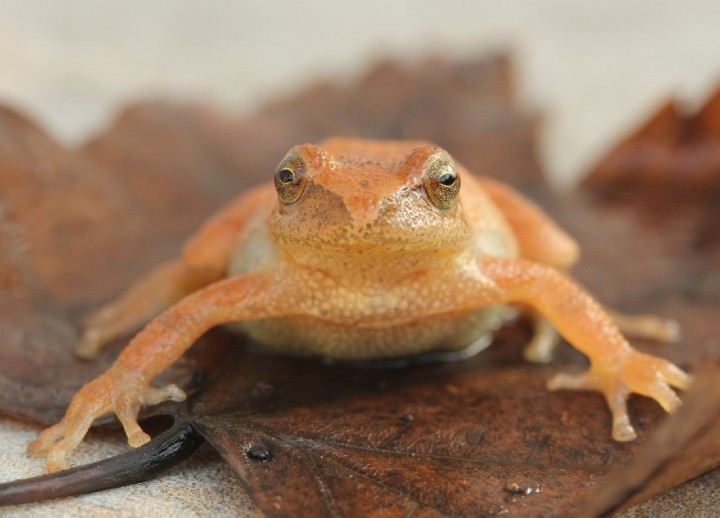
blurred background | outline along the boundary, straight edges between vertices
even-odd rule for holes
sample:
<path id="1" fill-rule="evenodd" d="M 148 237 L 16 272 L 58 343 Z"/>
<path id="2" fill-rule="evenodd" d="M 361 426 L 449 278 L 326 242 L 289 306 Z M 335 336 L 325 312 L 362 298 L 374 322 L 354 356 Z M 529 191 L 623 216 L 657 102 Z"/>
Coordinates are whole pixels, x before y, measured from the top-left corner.
<path id="1" fill-rule="evenodd" d="M 523 105 L 542 110 L 545 118 L 541 154 L 551 176 L 559 185 L 568 185 L 626 131 L 636 125 L 664 99 L 676 93 L 691 103 L 701 103 L 720 79 L 720 2 L 705 0 L 686 2 L 663 0 L 603 0 L 580 2 L 573 0 L 516 1 L 425 0 L 367 1 L 350 4 L 319 0 L 288 1 L 164 0 L 80 0 L 46 1 L 4 0 L 0 9 L 0 99 L 30 114 L 55 136 L 68 144 L 79 143 L 109 122 L 120 105 L 136 99 L 157 98 L 209 102 L 242 115 L 250 113 L 268 101 L 296 91 L 320 79 L 347 82 L 384 57 L 413 61 L 429 54 L 462 58 L 504 48 L 512 51 L 519 77 L 518 85 Z"/>

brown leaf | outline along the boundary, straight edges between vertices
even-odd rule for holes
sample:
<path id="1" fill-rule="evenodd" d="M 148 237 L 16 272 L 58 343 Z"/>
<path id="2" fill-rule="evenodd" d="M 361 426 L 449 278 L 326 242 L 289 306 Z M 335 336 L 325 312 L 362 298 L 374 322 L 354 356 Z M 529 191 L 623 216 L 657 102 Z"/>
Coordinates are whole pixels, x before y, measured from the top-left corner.
<path id="1" fill-rule="evenodd" d="M 447 148 L 473 171 L 525 185 L 582 241 L 585 259 L 577 274 L 604 301 L 625 310 L 661 313 L 679 318 L 686 336 L 682 347 L 638 345 L 692 367 L 715 348 L 712 322 L 718 318 L 717 292 L 706 287 L 719 248 L 712 239 L 697 240 L 708 213 L 687 211 L 664 222 L 574 196 L 556 200 L 543 189 L 535 156 L 535 118 L 517 112 L 506 58 L 457 65 L 439 61 L 407 68 L 386 63 L 352 86 L 321 85 L 239 122 L 204 108 L 155 103 L 128 108 L 113 127 L 76 154 L 63 150 L 27 121 L 13 113 L 0 112 L 0 217 L 0 255 L 5 289 L 0 293 L 0 336 L 9 343 L 0 350 L 1 409 L 42 420 L 56 420 L 73 390 L 103 367 L 79 362 L 70 355 L 80 314 L 108 298 L 159 261 L 176 253 L 181 239 L 221 203 L 243 187 L 266 177 L 290 145 L 335 134 L 399 138 L 428 138 Z M 192 421 L 243 478 L 261 509 L 270 514 L 365 514 L 378 513 L 547 515 L 577 511 L 585 498 L 610 481 L 616 468 L 629 465 L 665 416 L 649 399 L 633 399 L 630 406 L 640 438 L 634 445 L 611 441 L 608 411 L 598 394 L 546 392 L 543 382 L 557 370 L 584 368 L 584 359 L 566 347 L 551 365 L 540 367 L 523 363 L 520 352 L 529 337 L 528 327 L 520 323 L 503 330 L 489 350 L 467 361 L 369 369 L 270 356 L 246 350 L 239 339 L 220 329 L 205 339 L 211 354 L 198 354 L 188 370 L 202 369 L 210 378 L 209 388 L 185 407 L 166 406 L 156 412 L 179 412 Z"/>
<path id="2" fill-rule="evenodd" d="M 533 367 L 522 362 L 520 352 L 530 335 L 525 327 L 506 328 L 489 351 L 467 361 L 392 369 L 370 369 L 336 365 L 325 366 L 313 361 L 266 356 L 237 350 L 233 358 L 225 358 L 226 373 L 192 404 L 190 414 L 199 430 L 243 477 L 260 508 L 271 515 L 296 516 L 312 511 L 313 515 L 427 512 L 471 516 L 512 512 L 518 515 L 543 515 L 572 510 L 598 487 L 611 467 L 628 463 L 639 445 L 614 443 L 609 437 L 609 422 L 600 397 L 579 393 L 547 394 L 543 384 L 556 367 Z M 633 410 L 644 417 L 639 423 L 642 442 L 663 414 L 644 400 Z M 507 485 L 539 484 L 540 493 L 524 496 L 508 492 Z"/>
<path id="3" fill-rule="evenodd" d="M 640 128 L 624 139 L 598 163 L 585 180 L 585 184 L 594 190 L 618 196 L 619 191 L 637 191 L 641 189 L 652 189 L 657 194 L 663 191 L 677 196 L 679 192 L 687 195 L 700 196 L 710 195 L 717 196 L 720 191 L 720 89 L 718 89 L 700 109 L 694 112 L 681 108 L 679 101 L 673 99 L 664 104 Z M 653 197 L 645 196 L 646 200 Z"/>

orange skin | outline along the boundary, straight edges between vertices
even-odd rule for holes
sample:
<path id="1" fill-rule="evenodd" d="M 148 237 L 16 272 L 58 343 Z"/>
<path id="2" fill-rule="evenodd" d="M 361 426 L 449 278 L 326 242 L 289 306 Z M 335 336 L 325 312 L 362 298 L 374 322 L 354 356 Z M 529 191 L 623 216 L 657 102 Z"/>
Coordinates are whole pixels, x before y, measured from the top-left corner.
<path id="1" fill-rule="evenodd" d="M 187 242 L 180 259 L 161 266 L 111 304 L 91 316 L 77 349 L 78 356 L 94 357 L 105 344 L 150 322 L 137 334 L 108 371 L 82 388 L 73 398 L 63 421 L 46 430 L 29 445 L 29 453 L 47 457 L 48 471 L 66 469 L 66 454 L 77 446 L 96 417 L 115 411 L 134 448 L 151 439 L 135 421 L 141 405 L 185 398 L 178 386 L 151 388 L 151 380 L 179 358 L 206 331 L 217 324 L 236 323 L 256 341 L 276 349 L 337 359 L 368 359 L 404 356 L 438 350 L 459 351 L 500 325 L 502 304 L 521 304 L 537 311 L 538 333 L 526 351 L 527 358 L 546 362 L 555 340 L 550 325 L 590 359 L 591 369 L 579 375 L 560 374 L 548 381 L 548 388 L 588 389 L 603 392 L 613 416 L 613 438 L 624 441 L 636 438 L 626 410 L 626 399 L 632 391 L 653 398 L 671 413 L 681 402 L 670 386 L 686 388 L 690 377 L 670 362 L 633 350 L 605 309 L 564 273 L 578 258 L 578 245 L 532 203 L 502 183 L 472 176 L 443 150 L 423 142 L 333 139 L 318 145 L 295 146 L 280 164 L 273 182 L 247 192 L 210 220 Z M 630 332 L 662 339 L 672 338 L 671 324 L 648 316 L 641 320 L 618 316 L 618 322 Z"/>

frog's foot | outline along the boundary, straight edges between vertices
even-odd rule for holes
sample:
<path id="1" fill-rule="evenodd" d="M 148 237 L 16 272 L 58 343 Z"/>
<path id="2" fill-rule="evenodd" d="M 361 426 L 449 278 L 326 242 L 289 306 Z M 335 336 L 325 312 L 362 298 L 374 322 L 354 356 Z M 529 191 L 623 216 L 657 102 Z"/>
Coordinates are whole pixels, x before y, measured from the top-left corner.
<path id="1" fill-rule="evenodd" d="M 66 455 L 80 443 L 95 419 L 110 412 L 115 412 L 123 427 L 128 438 L 128 443 L 133 447 L 139 447 L 150 440 L 150 436 L 143 431 L 137 422 L 137 415 L 143 404 L 155 404 L 167 400 L 181 401 L 185 399 L 185 393 L 174 384 L 161 388 L 154 388 L 141 380 L 118 369 L 111 369 L 106 373 L 87 384 L 74 396 L 62 421 L 42 432 L 39 437 L 28 446 L 28 454 L 35 456 L 47 456 L 47 469 L 51 472 L 67 469 Z"/>
<path id="2" fill-rule="evenodd" d="M 655 399 L 667 412 L 672 413 L 681 405 L 681 400 L 671 388 L 687 389 L 691 377 L 671 362 L 630 349 L 614 362 L 595 366 L 582 374 L 559 374 L 549 380 L 547 385 L 550 390 L 567 389 L 599 391 L 604 395 L 612 415 L 612 436 L 617 441 L 632 441 L 637 437 L 628 417 L 626 400 L 631 393 L 638 393 Z"/>
<path id="3" fill-rule="evenodd" d="M 523 350 L 523 357 L 528 361 L 534 363 L 547 363 L 551 361 L 553 353 L 560 340 L 560 336 L 547 318 L 537 312 L 533 312 L 532 317 L 534 330 L 534 334 L 531 340 Z"/>
<path id="4" fill-rule="evenodd" d="M 627 336 L 638 338 L 647 339 L 662 343 L 673 343 L 680 340 L 680 327 L 677 321 L 651 315 L 631 315 L 625 314 L 615 311 L 611 311 L 610 314 L 613 320 L 620 330 Z"/>
<path id="5" fill-rule="evenodd" d="M 112 324 L 118 321 L 118 312 L 114 306 L 110 305 L 104 307 L 93 313 L 85 320 L 83 327 L 83 332 L 78 342 L 75 347 L 75 354 L 79 357 L 85 359 L 90 359 L 94 358 L 101 352 L 104 347 L 114 339 L 116 335 L 120 334 L 118 328 Z"/>

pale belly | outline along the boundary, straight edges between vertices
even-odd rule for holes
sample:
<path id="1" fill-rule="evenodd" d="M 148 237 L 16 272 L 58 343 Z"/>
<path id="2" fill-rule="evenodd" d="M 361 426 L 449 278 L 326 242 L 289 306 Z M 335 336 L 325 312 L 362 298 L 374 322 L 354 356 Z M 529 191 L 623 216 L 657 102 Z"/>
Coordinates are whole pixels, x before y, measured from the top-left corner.
<path id="1" fill-rule="evenodd" d="M 233 324 L 262 346 L 296 355 L 307 355 L 339 360 L 369 360 L 404 357 L 438 351 L 457 351 L 467 348 L 496 329 L 501 324 L 504 307 L 493 306 L 462 315 L 440 315 L 430 318 L 425 318 L 395 326 L 381 327 L 357 325 L 349 326 L 308 317 L 260 320 Z"/>
<path id="2" fill-rule="evenodd" d="M 366 310 L 367 304 L 357 302 L 358 314 L 348 319 L 348 315 L 333 319 L 331 314 L 327 319 L 311 316 L 311 311 L 300 317 L 290 317 L 241 322 L 231 325 L 254 340 L 257 344 L 277 351 L 296 355 L 313 356 L 339 360 L 372 360 L 405 357 L 439 351 L 460 351 L 472 345 L 499 327 L 503 320 L 504 306 L 492 306 L 462 313 L 428 314 L 422 311 L 426 304 L 419 304 L 416 310 L 419 315 L 417 319 L 405 315 L 399 320 L 383 322 L 383 315 L 374 316 Z M 278 253 L 269 238 L 262 219 L 258 219 L 249 224 L 245 233 L 240 239 L 229 269 L 229 275 L 240 275 L 272 267 Z M 514 256 L 516 249 L 514 242 L 499 238 L 491 240 L 488 236 L 506 236 L 509 234 L 490 232 L 483 240 L 482 253 L 498 256 Z M 367 286 L 370 301 L 386 290 L 381 286 Z M 347 301 L 347 297 L 337 292 L 330 292 L 324 302 L 335 300 Z M 418 301 L 400 293 L 397 298 Z M 392 270 L 394 264 L 386 263 L 383 268 Z"/>

